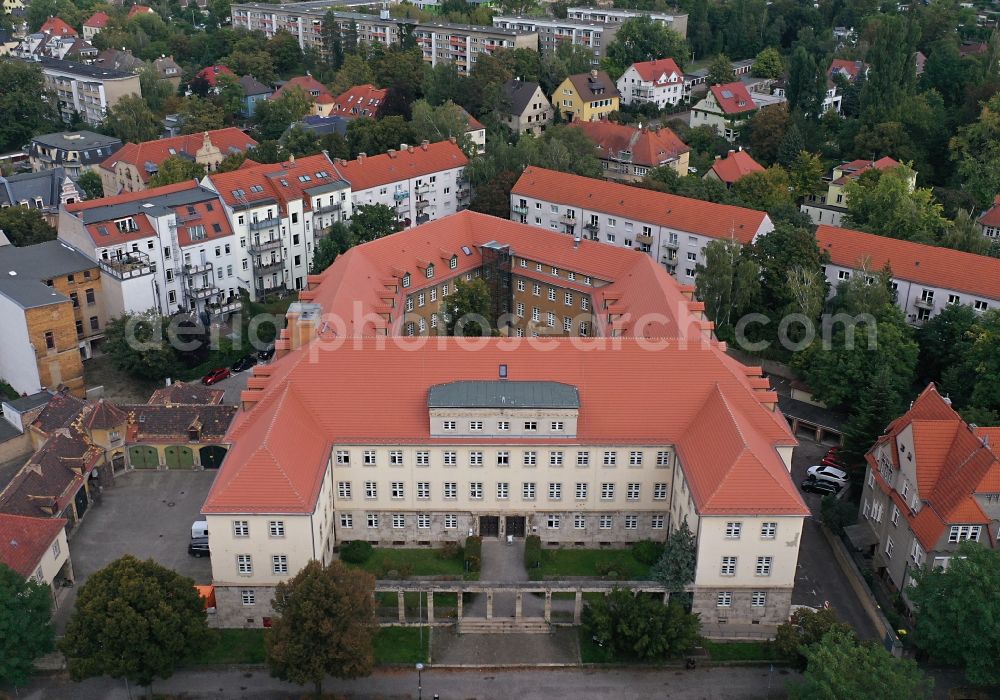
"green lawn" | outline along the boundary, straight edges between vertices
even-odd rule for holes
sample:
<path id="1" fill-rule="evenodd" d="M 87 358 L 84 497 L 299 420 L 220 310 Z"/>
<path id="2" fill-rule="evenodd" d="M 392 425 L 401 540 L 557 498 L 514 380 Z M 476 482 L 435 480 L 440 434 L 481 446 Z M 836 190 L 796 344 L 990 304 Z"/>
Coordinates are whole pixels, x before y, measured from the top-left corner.
<path id="1" fill-rule="evenodd" d="M 377 665 L 400 664 L 413 664 L 417 662 L 427 662 L 427 654 L 430 645 L 429 628 L 423 628 L 423 649 L 421 653 L 420 642 L 421 627 L 381 627 L 374 643 L 375 661 Z"/>
<path id="2" fill-rule="evenodd" d="M 359 567 L 379 578 L 386 578 L 389 572 L 394 571 L 401 577 L 418 576 L 453 576 L 460 579 L 465 572 L 463 559 L 459 557 L 441 558 L 439 549 L 413 548 L 375 548 L 370 558 Z"/>
<path id="3" fill-rule="evenodd" d="M 542 553 L 541 567 L 533 572 L 538 576 L 585 576 L 602 578 L 611 573 L 617 574 L 616 578 L 622 580 L 643 580 L 648 578 L 649 566 L 638 562 L 633 556 L 630 550 L 624 549 L 617 550 L 607 549 L 545 549 Z"/>
<path id="4" fill-rule="evenodd" d="M 615 661 L 611 654 L 605 649 L 597 645 L 582 626 L 578 630 L 581 662 L 585 664 L 594 664 L 611 663 Z"/>
<path id="5" fill-rule="evenodd" d="M 770 642 L 765 641 L 759 642 L 751 641 L 717 642 L 704 640 L 702 645 L 709 654 L 713 661 L 784 661 L 785 659 L 778 653 Z"/>

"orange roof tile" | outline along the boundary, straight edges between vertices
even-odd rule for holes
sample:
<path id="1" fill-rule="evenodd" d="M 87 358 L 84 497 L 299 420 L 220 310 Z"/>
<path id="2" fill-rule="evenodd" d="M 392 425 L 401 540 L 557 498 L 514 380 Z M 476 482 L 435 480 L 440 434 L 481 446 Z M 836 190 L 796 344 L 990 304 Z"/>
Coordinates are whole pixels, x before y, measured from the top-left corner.
<path id="1" fill-rule="evenodd" d="M 117 163 L 122 162 L 131 164 L 137 169 L 143 182 L 148 183 L 153 174 L 146 164 L 158 166 L 171 156 L 186 156 L 193 159 L 198 151 L 203 148 L 206 133 L 212 145 L 220 149 L 223 155 L 244 151 L 257 145 L 257 141 L 234 126 L 216 130 L 138 143 L 127 143 L 101 163 L 100 167 L 107 171 L 113 172 Z"/>
<path id="2" fill-rule="evenodd" d="M 285 90 L 295 87 L 301 88 L 302 90 L 315 99 L 320 97 L 327 98 L 322 101 L 327 103 L 333 100 L 333 97 L 329 90 L 326 86 L 310 75 L 294 77 L 282 84 L 280 88 L 271 95 L 268 99 L 273 100 L 279 99 L 284 94 Z"/>
<path id="3" fill-rule="evenodd" d="M 468 158 L 460 148 L 449 140 L 409 147 L 390 154 L 370 155 L 347 162 L 339 161 L 336 166 L 337 170 L 344 179 L 351 183 L 352 191 L 356 192 L 383 185 L 423 176 L 454 168 L 465 167 L 468 163 Z"/>
<path id="4" fill-rule="evenodd" d="M 890 157 L 886 156 L 874 161 L 859 159 L 836 166 L 834 170 L 840 170 L 843 174 L 834 181 L 834 184 L 844 184 L 851 180 L 856 179 L 866 172 L 873 169 L 884 171 L 900 167 L 901 163 Z"/>
<path id="5" fill-rule="evenodd" d="M 209 175 L 209 180 L 214 188 L 230 207 L 243 207 L 249 203 L 273 201 L 286 208 L 289 202 L 302 200 L 306 210 L 311 210 L 312 199 L 308 194 L 312 189 L 338 183 L 344 184 L 333 163 L 325 153 L 288 160 L 284 163 L 264 164 L 242 168 L 226 173 L 213 173 Z"/>
<path id="6" fill-rule="evenodd" d="M 379 89 L 370 83 L 362 85 L 355 86 L 337 96 L 332 98 L 333 106 L 331 115 L 337 115 L 349 118 L 363 117 L 378 118 L 381 106 L 387 95 L 389 89 Z"/>
<path id="7" fill-rule="evenodd" d="M 100 11 L 95 13 L 82 24 L 86 27 L 101 28 L 106 27 L 110 18 L 106 13 Z"/>
<path id="8" fill-rule="evenodd" d="M 747 245 L 760 233 L 765 233 L 773 228 L 767 213 L 741 207 L 718 204 L 596 179 L 528 166 L 512 189 L 512 195 L 519 195 L 592 210 L 629 219 L 636 219 L 677 230 L 719 239 L 735 239 Z"/>
<path id="9" fill-rule="evenodd" d="M 826 74 L 831 77 L 837 72 L 844 73 L 848 78 L 852 82 L 857 79 L 862 72 L 867 69 L 867 65 L 863 62 L 844 59 L 833 59 Z"/>
<path id="10" fill-rule="evenodd" d="M 988 209 L 979 217 L 978 221 L 980 225 L 989 227 L 1000 228 L 1000 195 L 997 195 L 994 200 L 993 206 Z"/>
<path id="11" fill-rule="evenodd" d="M 821 249 L 827 251 L 833 264 L 857 270 L 861 262 L 867 260 L 869 269 L 879 270 L 887 263 L 891 265 L 893 275 L 897 278 L 931 286 L 968 293 L 984 299 L 1000 300 L 1000 259 L 965 252 L 826 225 L 819 225 L 816 232 L 817 241 Z"/>
<path id="12" fill-rule="evenodd" d="M 721 181 L 731 185 L 747 175 L 756 172 L 764 172 L 765 168 L 756 162 L 746 151 L 740 150 L 730 151 L 725 158 L 715 160 L 711 169 Z"/>
<path id="13" fill-rule="evenodd" d="M 655 129 L 641 129 L 636 127 L 605 121 L 577 121 L 570 123 L 570 127 L 583 131 L 598 147 L 599 158 L 616 160 L 620 158 L 623 151 L 628 152 L 631 162 L 639 166 L 656 167 L 676 159 L 682 154 L 690 151 L 689 147 L 680 140 L 673 131 L 666 127 Z"/>
<path id="14" fill-rule="evenodd" d="M 747 113 L 757 108 L 745 85 L 741 82 L 733 82 L 726 84 L 711 86 L 710 89 L 716 101 L 724 113 L 729 115 Z"/>
<path id="15" fill-rule="evenodd" d="M 46 22 L 39 28 L 39 32 L 53 36 L 70 36 L 74 37 L 78 35 L 75 29 L 59 17 L 55 16 L 50 16 Z"/>
<path id="16" fill-rule="evenodd" d="M 641 78 L 645 81 L 653 82 L 657 85 L 666 85 L 682 83 L 684 75 L 676 63 L 672 58 L 666 58 L 649 61 L 633 63 L 632 66 L 639 74 Z"/>
<path id="17" fill-rule="evenodd" d="M 15 571 L 26 579 L 34 574 L 41 560 L 47 553 L 53 542 L 67 523 L 67 519 L 30 517 L 0 513 L 0 561 Z"/>
<path id="18" fill-rule="evenodd" d="M 136 4 L 131 7 L 128 14 L 128 18 L 131 18 L 138 14 L 154 14 L 155 12 L 151 7 L 143 5 Z"/>

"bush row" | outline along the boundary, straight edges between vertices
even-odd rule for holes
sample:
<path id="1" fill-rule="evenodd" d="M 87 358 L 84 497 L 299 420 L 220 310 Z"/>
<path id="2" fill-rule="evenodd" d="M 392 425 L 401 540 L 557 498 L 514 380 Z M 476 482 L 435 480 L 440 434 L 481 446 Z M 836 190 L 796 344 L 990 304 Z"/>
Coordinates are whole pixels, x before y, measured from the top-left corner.
<path id="1" fill-rule="evenodd" d="M 478 536 L 471 536 L 466 539 L 464 550 L 464 557 L 468 571 L 472 572 L 476 572 L 480 570 L 482 561 L 482 538 Z"/>
<path id="2" fill-rule="evenodd" d="M 541 540 L 539 536 L 535 535 L 530 535 L 526 537 L 525 544 L 524 561 L 525 567 L 529 570 L 538 568 L 541 564 L 542 551 Z"/>

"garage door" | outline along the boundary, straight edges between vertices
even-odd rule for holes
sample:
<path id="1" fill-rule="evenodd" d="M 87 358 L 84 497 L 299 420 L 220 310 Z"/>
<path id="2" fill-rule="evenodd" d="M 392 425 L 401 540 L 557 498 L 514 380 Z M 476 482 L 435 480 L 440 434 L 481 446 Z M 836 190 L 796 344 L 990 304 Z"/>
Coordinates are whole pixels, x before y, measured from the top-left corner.
<path id="1" fill-rule="evenodd" d="M 194 456 L 191 448 L 184 446 L 170 446 L 164 449 L 165 462 L 168 468 L 175 469 L 192 468 L 194 464 Z"/>
<path id="2" fill-rule="evenodd" d="M 159 467 L 159 455 L 154 447 L 137 445 L 129 448 L 129 461 L 132 467 L 136 469 L 155 469 Z"/>
<path id="3" fill-rule="evenodd" d="M 201 466 L 207 469 L 214 469 L 219 468 L 227 452 L 226 448 L 219 446 L 207 446 L 200 448 L 199 453 L 200 462 Z"/>

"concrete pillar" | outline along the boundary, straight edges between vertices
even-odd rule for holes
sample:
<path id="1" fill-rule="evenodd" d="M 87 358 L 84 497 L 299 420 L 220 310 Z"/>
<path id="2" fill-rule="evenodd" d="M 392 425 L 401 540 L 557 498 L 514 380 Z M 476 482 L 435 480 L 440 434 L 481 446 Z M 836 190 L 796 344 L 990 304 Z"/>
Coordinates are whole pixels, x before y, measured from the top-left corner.
<path id="1" fill-rule="evenodd" d="M 544 618 L 546 622 L 551 622 L 552 600 L 552 593 L 551 589 L 545 591 Z"/>
<path id="2" fill-rule="evenodd" d="M 486 590 L 486 619 L 491 620 L 493 617 L 493 590 Z"/>
<path id="3" fill-rule="evenodd" d="M 515 619 L 519 621 L 522 617 L 522 591 L 517 591 L 515 599 Z"/>
<path id="4" fill-rule="evenodd" d="M 428 623 L 435 623 L 434 614 L 434 591 L 428 591 L 426 595 L 427 595 L 427 619 Z"/>
<path id="5" fill-rule="evenodd" d="M 406 622 L 405 605 L 405 595 L 403 591 L 397 591 L 398 611 L 398 620 L 401 624 Z"/>
<path id="6" fill-rule="evenodd" d="M 666 605 L 669 603 L 670 593 L 665 591 L 663 595 L 663 604 Z"/>
<path id="7" fill-rule="evenodd" d="M 457 620 L 460 621 L 463 617 L 463 591 L 459 590 L 457 593 L 457 608 L 456 606 Z"/>
<path id="8" fill-rule="evenodd" d="M 581 624 L 582 618 L 583 599 L 581 590 L 575 593 L 574 609 L 573 618 L 574 624 L 578 625 Z"/>
<path id="9" fill-rule="evenodd" d="M 817 426 L 815 433 L 815 439 L 817 443 L 821 443 L 822 442 L 823 434 L 823 430 L 821 427 Z"/>

